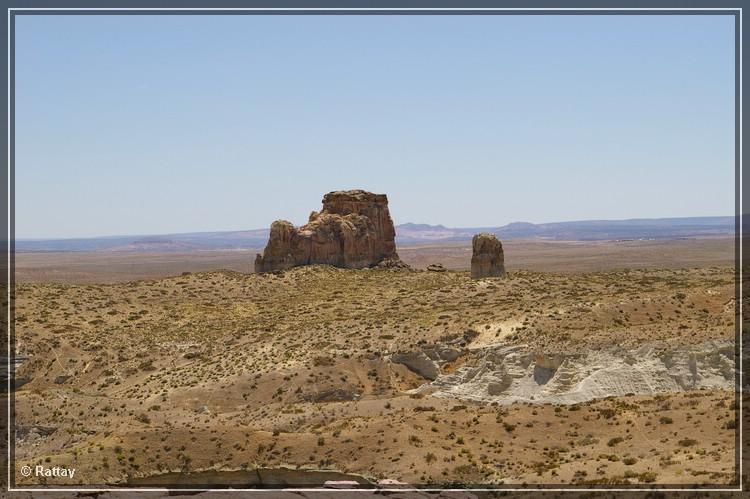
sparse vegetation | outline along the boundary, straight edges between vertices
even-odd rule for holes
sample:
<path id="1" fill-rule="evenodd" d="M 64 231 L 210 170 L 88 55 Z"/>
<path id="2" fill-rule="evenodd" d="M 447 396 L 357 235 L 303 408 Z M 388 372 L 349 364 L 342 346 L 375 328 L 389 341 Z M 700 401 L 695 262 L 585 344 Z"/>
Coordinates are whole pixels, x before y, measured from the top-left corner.
<path id="1" fill-rule="evenodd" d="M 725 483 L 732 479 L 735 422 L 732 392 L 709 390 L 651 396 L 635 394 L 568 405 L 483 403 L 410 392 L 428 381 L 388 357 L 395 350 L 413 351 L 439 343 L 457 345 L 457 350 L 498 342 L 528 345 L 530 349 L 575 352 L 618 344 L 630 348 L 650 341 L 677 338 L 681 344 L 733 336 L 733 272 L 726 268 L 608 270 L 585 273 L 547 273 L 513 269 L 508 280 L 473 281 L 463 272 L 346 271 L 327 267 L 310 267 L 261 276 L 228 271 L 175 273 L 176 277 L 111 284 L 20 283 L 17 288 L 18 339 L 29 359 L 21 369 L 34 380 L 18 392 L 18 422 L 35 430 L 19 444 L 30 462 L 74 463 L 86 480 L 154 474 L 171 470 L 242 469 L 287 465 L 373 474 L 413 483 L 647 483 Z M 455 373 L 475 359 L 463 354 L 440 366 L 443 373 Z"/>

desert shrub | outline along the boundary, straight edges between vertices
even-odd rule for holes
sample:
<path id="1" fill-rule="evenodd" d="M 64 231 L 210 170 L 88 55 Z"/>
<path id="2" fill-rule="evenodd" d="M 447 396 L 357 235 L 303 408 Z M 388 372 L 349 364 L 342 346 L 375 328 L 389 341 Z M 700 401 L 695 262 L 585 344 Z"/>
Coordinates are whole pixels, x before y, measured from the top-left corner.
<path id="1" fill-rule="evenodd" d="M 656 481 L 657 477 L 657 473 L 655 472 L 645 472 L 640 475 L 640 480 L 646 483 L 652 483 Z"/>
<path id="2" fill-rule="evenodd" d="M 621 437 L 613 437 L 615 438 L 611 438 L 607 443 L 607 444 L 609 447 L 613 447 L 618 444 L 624 441 L 625 440 Z"/>
<path id="3" fill-rule="evenodd" d="M 602 417 L 605 419 L 610 419 L 615 416 L 616 412 L 614 409 L 606 408 L 602 409 L 598 410 L 600 417 Z"/>
<path id="4" fill-rule="evenodd" d="M 150 418 L 147 414 L 143 413 L 136 415 L 135 418 L 136 420 L 142 423 L 147 424 L 151 422 Z"/>
<path id="5" fill-rule="evenodd" d="M 415 413 L 416 412 L 424 412 L 435 411 L 435 407 L 433 406 L 418 406 L 414 408 Z"/>
<path id="6" fill-rule="evenodd" d="M 334 361 L 332 358 L 323 356 L 316 356 L 313 360 L 313 362 L 314 366 L 318 367 L 323 366 L 330 366 L 334 365 Z"/>

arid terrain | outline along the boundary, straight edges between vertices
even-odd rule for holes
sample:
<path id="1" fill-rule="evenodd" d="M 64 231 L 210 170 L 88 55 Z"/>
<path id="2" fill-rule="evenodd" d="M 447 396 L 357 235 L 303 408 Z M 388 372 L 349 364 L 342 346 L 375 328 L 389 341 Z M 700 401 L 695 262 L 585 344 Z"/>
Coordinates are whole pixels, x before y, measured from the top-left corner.
<path id="1" fill-rule="evenodd" d="M 631 268 L 684 268 L 712 266 L 733 266 L 735 259 L 734 237 L 709 237 L 679 240 L 571 241 L 510 240 L 503 242 L 506 252 L 506 266 L 510 271 L 520 269 L 563 273 Z M 222 269 L 246 273 L 253 272 L 253 260 L 262 247 L 252 249 L 177 251 L 164 252 L 142 251 L 64 251 L 20 252 L 15 254 L 16 281 L 20 283 L 111 283 L 174 276 L 186 271 L 195 272 Z M 399 246 L 398 251 L 402 260 L 417 269 L 425 269 L 428 265 L 439 262 L 451 270 L 468 270 L 471 256 L 471 241 L 425 243 Z"/>
<path id="2" fill-rule="evenodd" d="M 314 485 L 333 478 L 374 483 L 386 479 L 412 484 L 729 484 L 735 479 L 734 296 L 733 241 L 726 238 L 667 242 L 591 243 L 506 243 L 508 278 L 472 280 L 461 261 L 463 246 L 398 248 L 404 260 L 418 268 L 438 261 L 455 270 L 444 272 L 369 269 L 354 270 L 315 265 L 270 274 L 251 274 L 248 252 L 208 256 L 162 255 L 151 272 L 143 254 L 90 258 L 90 254 L 17 254 L 16 320 L 17 352 L 26 359 L 16 373 L 22 385 L 16 393 L 16 466 L 42 464 L 76 467 L 75 484 Z M 127 258 L 135 258 L 140 270 L 126 281 Z M 34 485 L 41 481 L 18 474 L 17 484 Z M 67 478 L 48 478 L 46 484 L 72 485 Z M 191 271 L 212 266 L 245 269 Z"/>

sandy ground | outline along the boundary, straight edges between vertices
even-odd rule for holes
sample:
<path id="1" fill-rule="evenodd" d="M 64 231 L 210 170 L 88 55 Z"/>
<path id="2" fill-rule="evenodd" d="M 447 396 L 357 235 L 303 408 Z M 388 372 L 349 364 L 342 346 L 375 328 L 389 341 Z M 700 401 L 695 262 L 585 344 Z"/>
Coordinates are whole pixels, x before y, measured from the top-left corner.
<path id="1" fill-rule="evenodd" d="M 626 395 L 569 405 L 518 403 L 506 406 L 443 398 L 413 391 L 431 382 L 410 366 L 391 361 L 395 352 L 425 353 L 434 345 L 450 346 L 463 352 L 453 360 L 438 363 L 439 372 L 449 374 L 474 361 L 470 352 L 500 341 L 529 349 L 532 359 L 619 347 L 636 348 L 652 341 L 695 346 L 711 340 L 731 341 L 734 336 L 734 272 L 727 266 L 627 269 L 572 273 L 511 270 L 508 279 L 471 280 L 466 272 L 356 271 L 317 266 L 294 269 L 277 276 L 218 271 L 185 274 L 177 262 L 174 277 L 107 284 L 20 283 L 16 290 L 18 352 L 29 357 L 17 373 L 28 382 L 17 391 L 17 464 L 76 466 L 78 483 L 123 483 L 169 472 L 193 473 L 282 468 L 335 470 L 373 480 L 390 479 L 416 484 L 713 484 L 733 482 L 736 428 L 733 392 L 721 389 Z M 672 260 L 693 261 L 687 256 L 671 254 Z M 39 482 L 16 475 L 19 484 Z"/>
<path id="2" fill-rule="evenodd" d="M 707 238 L 669 241 L 625 241 L 575 242 L 553 241 L 505 241 L 506 268 L 556 272 L 600 271 L 627 268 L 683 268 L 705 266 L 730 266 L 734 264 L 734 238 Z M 224 269 L 247 273 L 252 272 L 255 254 L 263 249 L 251 250 L 152 253 L 103 251 L 99 252 L 61 252 L 17 253 L 16 258 L 16 282 L 52 282 L 105 283 L 174 276 L 186 271 L 193 272 Z M 443 243 L 399 247 L 398 251 L 403 260 L 416 268 L 423 269 L 433 263 L 442 263 L 449 269 L 466 270 L 470 267 L 471 243 Z"/>

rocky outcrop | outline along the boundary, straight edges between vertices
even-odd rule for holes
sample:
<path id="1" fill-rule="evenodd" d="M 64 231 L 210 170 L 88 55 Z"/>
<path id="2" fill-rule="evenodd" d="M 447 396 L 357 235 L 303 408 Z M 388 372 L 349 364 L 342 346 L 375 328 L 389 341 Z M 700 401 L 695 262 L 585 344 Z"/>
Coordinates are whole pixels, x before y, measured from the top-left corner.
<path id="1" fill-rule="evenodd" d="M 383 260 L 374 267 L 380 269 L 399 270 L 413 270 L 409 265 L 397 258 L 388 258 Z"/>
<path id="2" fill-rule="evenodd" d="M 254 468 L 234 470 L 203 469 L 192 471 L 172 471 L 149 475 L 137 476 L 129 476 L 125 482 L 115 483 L 114 485 L 126 485 L 160 487 L 169 486 L 184 487 L 188 486 L 203 487 L 208 483 L 223 488 L 281 488 L 281 486 L 300 488 L 324 487 L 326 484 L 347 482 L 354 483 L 360 488 L 368 488 L 373 487 L 372 482 L 375 478 L 367 478 L 361 475 L 351 474 L 330 470 L 299 469 L 283 466 L 273 468 Z M 314 497 L 301 494 L 278 491 L 272 497 L 295 498 Z"/>
<path id="3" fill-rule="evenodd" d="M 344 268 L 363 268 L 375 266 L 385 261 L 400 261 L 395 248 L 395 229 L 389 213 L 387 196 L 383 194 L 375 194 L 361 190 L 330 192 L 323 197 L 323 211 L 311 213 L 308 223 L 298 228 L 283 220 L 275 221 L 271 227 L 268 243 L 262 255 L 257 255 L 255 262 L 255 272 L 264 272 L 287 269 L 292 267 L 311 264 L 327 264 Z"/>
<path id="4" fill-rule="evenodd" d="M 515 402 L 573 404 L 601 398 L 631 394 L 655 395 L 661 393 L 673 393 L 691 390 L 730 390 L 734 385 L 736 373 L 734 364 L 735 346 L 732 340 L 711 340 L 700 344 L 688 346 L 670 345 L 663 342 L 648 343 L 632 350 L 625 350 L 619 347 L 594 351 L 559 353 L 529 351 L 525 346 L 503 343 L 467 350 L 465 363 L 454 371 L 438 375 L 434 381 L 416 389 L 415 393 L 429 393 L 433 396 L 469 400 L 486 404 L 511 404 Z"/>
<path id="5" fill-rule="evenodd" d="M 435 264 L 431 264 L 427 266 L 427 271 L 436 272 L 446 272 L 447 269 L 442 265 L 442 264 L 439 263 Z"/>
<path id="6" fill-rule="evenodd" d="M 418 351 L 416 352 L 402 352 L 396 353 L 391 356 L 391 361 L 395 363 L 405 365 L 408 369 L 422 377 L 429 380 L 436 380 L 440 372 L 438 366 L 435 361 L 423 352 Z"/>
<path id="7" fill-rule="evenodd" d="M 391 355 L 391 362 L 404 365 L 411 371 L 428 380 L 435 380 L 440 374 L 440 367 L 447 362 L 453 362 L 466 352 L 464 349 L 459 349 L 444 345 L 439 344 L 427 345 L 423 346 L 421 350 L 406 352 L 398 352 Z"/>
<path id="8" fill-rule="evenodd" d="M 473 253 L 471 263 L 471 274 L 472 278 L 477 279 L 487 277 L 500 277 L 505 276 L 504 259 L 503 249 L 501 243 L 494 234 L 486 233 L 475 234 L 472 240 Z"/>

